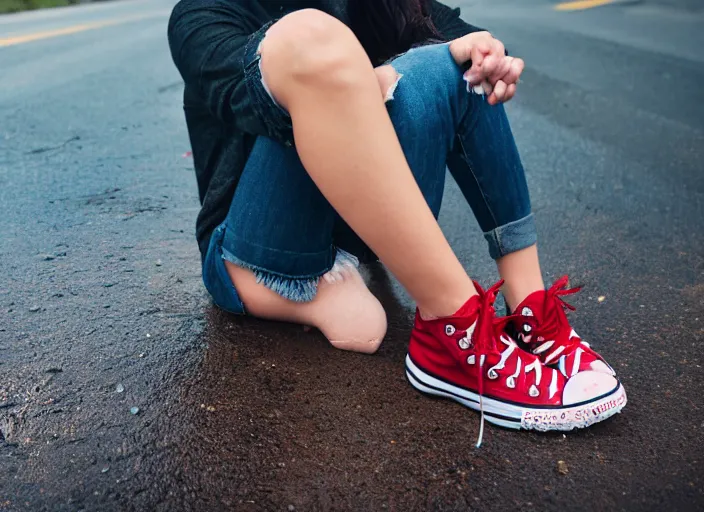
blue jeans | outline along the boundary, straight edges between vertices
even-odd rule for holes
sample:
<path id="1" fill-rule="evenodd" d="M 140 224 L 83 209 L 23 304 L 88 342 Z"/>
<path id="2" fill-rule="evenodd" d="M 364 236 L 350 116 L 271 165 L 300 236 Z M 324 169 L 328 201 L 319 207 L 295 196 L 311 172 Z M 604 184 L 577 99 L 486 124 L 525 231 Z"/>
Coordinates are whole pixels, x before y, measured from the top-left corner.
<path id="1" fill-rule="evenodd" d="M 402 76 L 387 108 L 409 165 L 425 198 L 436 218 L 441 208 L 447 168 L 451 172 L 475 215 L 488 243 L 490 256 L 495 259 L 535 244 L 537 238 L 524 171 L 503 106 L 490 106 L 484 97 L 468 92 L 460 68 L 451 57 L 448 46 L 443 44 L 416 48 L 396 58 L 390 63 Z M 244 307 L 225 269 L 223 259 L 252 270 L 260 281 L 284 297 L 297 301 L 309 301 L 315 296 L 318 278 L 331 269 L 337 255 L 350 253 L 363 261 L 375 259 L 374 255 L 337 214 L 307 174 L 292 143 L 291 121 L 287 113 L 272 100 L 262 82 L 256 51 L 251 52 L 252 65 L 248 69 L 248 86 L 257 99 L 260 113 L 283 132 L 291 132 L 284 144 L 261 136 L 256 140 L 234 195 L 227 218 L 213 233 L 203 266 L 204 283 L 219 307 L 234 313 L 244 313 Z"/>

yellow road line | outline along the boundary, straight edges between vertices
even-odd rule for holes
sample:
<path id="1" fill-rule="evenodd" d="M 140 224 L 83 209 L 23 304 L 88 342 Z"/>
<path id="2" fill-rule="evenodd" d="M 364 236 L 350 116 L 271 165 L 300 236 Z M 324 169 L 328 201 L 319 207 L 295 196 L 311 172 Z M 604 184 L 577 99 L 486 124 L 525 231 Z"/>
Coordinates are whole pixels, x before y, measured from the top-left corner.
<path id="1" fill-rule="evenodd" d="M 555 6 L 554 9 L 560 11 L 568 11 L 583 10 L 605 5 L 613 3 L 613 0 L 578 0 L 576 1 L 572 1 L 560 3 Z"/>
<path id="2" fill-rule="evenodd" d="M 82 24 L 56 29 L 5 38 L 0 38 L 0 47 L 10 46 L 51 38 L 102 28 L 119 24 L 151 18 L 164 16 L 164 12 L 142 15 Z"/>

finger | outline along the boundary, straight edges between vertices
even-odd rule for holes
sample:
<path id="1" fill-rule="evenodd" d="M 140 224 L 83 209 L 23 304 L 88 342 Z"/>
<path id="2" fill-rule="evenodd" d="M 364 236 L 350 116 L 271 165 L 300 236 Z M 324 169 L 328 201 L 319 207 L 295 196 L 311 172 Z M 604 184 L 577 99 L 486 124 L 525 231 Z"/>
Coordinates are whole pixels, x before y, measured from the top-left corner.
<path id="1" fill-rule="evenodd" d="M 503 60 L 506 56 L 505 52 L 505 48 L 502 42 L 497 39 L 493 38 L 489 41 L 491 46 L 490 51 L 490 55 L 497 59 L 496 69 L 491 72 L 487 72 L 487 76 L 492 76 L 500 70 L 503 63 Z M 494 82 L 502 77 L 498 76 L 493 79 Z"/>
<path id="2" fill-rule="evenodd" d="M 493 92 L 489 98 L 489 104 L 494 105 L 504 101 L 505 95 L 507 91 L 507 86 L 505 82 L 498 80 L 494 86 Z"/>
<path id="3" fill-rule="evenodd" d="M 464 78 L 473 86 L 481 83 L 485 77 L 482 69 L 482 65 L 484 60 L 484 55 L 479 48 L 473 48 L 470 55 L 472 62 L 472 67 L 464 74 Z"/>
<path id="4" fill-rule="evenodd" d="M 511 66 L 511 62 L 513 58 L 509 57 L 504 57 L 500 59 L 499 63 L 494 71 L 489 78 L 492 83 L 496 83 L 498 80 L 502 80 L 505 82 L 504 76 L 510 72 Z"/>
<path id="5" fill-rule="evenodd" d="M 493 92 L 493 86 L 486 80 L 473 87 L 473 92 L 478 95 L 481 95 L 487 97 Z"/>
<path id="6" fill-rule="evenodd" d="M 510 63 L 510 67 L 508 71 L 501 79 L 508 84 L 517 84 L 522 73 L 525 65 L 523 60 L 518 58 L 514 58 Z"/>
<path id="7" fill-rule="evenodd" d="M 491 51 L 493 44 L 494 39 L 489 32 L 482 32 L 480 33 L 475 33 L 477 37 L 474 37 L 472 40 L 472 47 L 480 50 L 483 54 L 488 55 Z M 480 35 L 481 33 L 481 37 L 478 37 Z"/>
<path id="8" fill-rule="evenodd" d="M 484 77 L 489 79 L 493 83 L 497 80 L 491 80 L 492 75 L 493 76 L 501 62 L 500 63 L 501 59 L 497 58 L 494 54 L 490 54 L 484 58 L 481 66 L 481 70 Z"/>
<path id="9" fill-rule="evenodd" d="M 517 88 L 516 84 L 510 84 L 507 86 L 507 90 L 504 98 L 504 102 L 508 102 L 509 101 L 515 96 Z"/>
<path id="10" fill-rule="evenodd" d="M 487 54 L 490 52 L 491 44 L 491 38 L 488 32 L 480 32 L 478 33 L 473 33 L 453 41 L 450 45 L 450 50 L 456 62 L 460 65 L 470 60 L 472 51 L 476 48 L 480 50 L 483 54 Z"/>
<path id="11" fill-rule="evenodd" d="M 494 86 L 493 94 L 499 102 L 503 102 L 507 91 L 507 84 L 501 80 L 498 80 Z"/>
<path id="12" fill-rule="evenodd" d="M 485 55 L 489 55 L 492 51 L 492 44 L 493 38 L 485 38 L 475 42 L 474 47 L 480 51 Z"/>
<path id="13" fill-rule="evenodd" d="M 486 96 L 490 96 L 494 90 L 494 86 L 492 84 L 485 80 L 486 81 L 482 82 L 482 87 Z"/>
<path id="14" fill-rule="evenodd" d="M 503 43 L 498 39 L 494 38 L 490 38 L 491 49 L 492 53 L 496 53 L 498 55 L 502 56 L 506 56 L 505 47 Z"/>

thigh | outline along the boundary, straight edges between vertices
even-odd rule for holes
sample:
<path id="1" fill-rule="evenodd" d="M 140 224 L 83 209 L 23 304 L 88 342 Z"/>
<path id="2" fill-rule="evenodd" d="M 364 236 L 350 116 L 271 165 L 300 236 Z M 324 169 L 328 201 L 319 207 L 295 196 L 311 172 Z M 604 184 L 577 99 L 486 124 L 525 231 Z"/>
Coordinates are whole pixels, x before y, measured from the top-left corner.
<path id="1" fill-rule="evenodd" d="M 259 137 L 255 143 L 234 194 L 226 219 L 214 232 L 203 265 L 203 276 L 206 287 L 219 307 L 235 313 L 243 313 L 244 309 L 225 267 L 223 259 L 249 269 L 266 282 L 291 279 L 301 280 L 320 276 L 332 267 L 334 260 L 334 249 L 332 243 L 332 231 L 336 216 L 335 212 L 311 180 L 300 161 L 294 148 L 285 146 L 269 138 Z"/>
<path id="2" fill-rule="evenodd" d="M 225 222 L 226 230 L 223 243 L 226 250 L 238 260 L 253 268 L 288 277 L 305 277 L 320 275 L 329 269 L 333 261 L 332 230 L 335 219 L 335 212 L 306 172 L 294 148 L 284 146 L 267 137 L 258 137 L 238 184 Z"/>

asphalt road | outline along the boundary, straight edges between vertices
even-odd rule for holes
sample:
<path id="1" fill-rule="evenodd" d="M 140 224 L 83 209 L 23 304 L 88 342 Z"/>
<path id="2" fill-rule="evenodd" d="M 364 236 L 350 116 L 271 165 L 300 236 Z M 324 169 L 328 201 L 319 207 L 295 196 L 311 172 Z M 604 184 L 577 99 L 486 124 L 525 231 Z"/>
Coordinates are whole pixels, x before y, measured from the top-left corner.
<path id="1" fill-rule="evenodd" d="M 0 510 L 516 510 L 701 510 L 704 506 L 704 357 L 704 30 L 700 2 L 672 0 L 628 2 L 580 11 L 556 11 L 548 0 L 464 1 L 466 18 L 489 28 L 529 64 L 518 94 L 509 109 L 531 185 L 547 279 L 567 273 L 586 290 L 575 298 L 574 326 L 613 363 L 630 393 L 625 413 L 588 431 L 565 435 L 543 435 L 488 428 L 482 449 L 474 448 L 478 416 L 454 404 L 422 398 L 405 383 L 403 362 L 413 309 L 407 297 L 379 267 L 370 270 L 374 287 L 388 308 L 391 330 L 379 354 L 371 357 L 335 351 L 316 333 L 289 326 L 233 317 L 213 309 L 202 287 L 193 227 L 198 203 L 181 106 L 182 85 L 166 50 L 165 27 L 171 2 L 159 0 L 110 3 L 0 17 Z M 450 184 L 441 222 L 466 267 L 484 284 L 497 278 L 477 227 L 454 185 Z"/>

